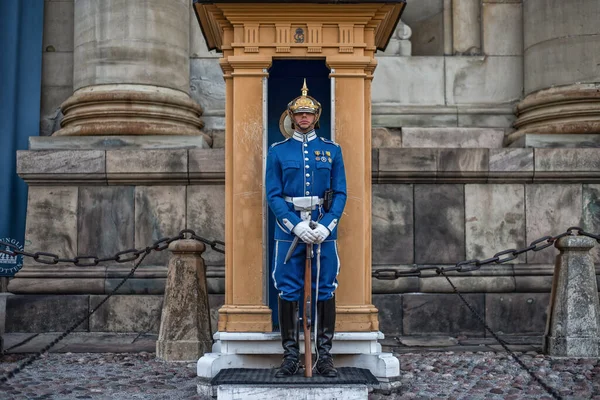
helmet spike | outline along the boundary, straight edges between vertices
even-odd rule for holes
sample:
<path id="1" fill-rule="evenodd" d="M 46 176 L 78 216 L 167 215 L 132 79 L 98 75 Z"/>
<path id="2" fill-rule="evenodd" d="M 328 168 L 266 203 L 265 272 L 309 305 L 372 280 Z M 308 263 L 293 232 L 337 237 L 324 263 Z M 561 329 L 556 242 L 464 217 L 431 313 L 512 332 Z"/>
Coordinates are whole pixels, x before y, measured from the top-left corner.
<path id="1" fill-rule="evenodd" d="M 303 86 L 301 90 L 302 94 L 302 96 L 307 96 L 308 90 L 306 83 L 306 78 L 304 78 L 304 81 Z"/>

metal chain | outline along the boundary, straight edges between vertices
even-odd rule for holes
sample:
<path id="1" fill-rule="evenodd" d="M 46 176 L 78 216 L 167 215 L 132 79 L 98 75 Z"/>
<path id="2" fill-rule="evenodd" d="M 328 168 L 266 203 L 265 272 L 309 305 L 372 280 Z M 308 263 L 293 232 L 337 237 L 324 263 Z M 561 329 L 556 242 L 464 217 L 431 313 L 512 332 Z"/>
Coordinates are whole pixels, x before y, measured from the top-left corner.
<path id="1" fill-rule="evenodd" d="M 0 252 L 8 255 L 12 257 L 19 255 L 27 256 L 33 258 L 35 261 L 46 264 L 56 264 L 60 262 L 66 263 L 71 262 L 78 266 L 94 266 L 106 261 L 114 261 L 121 263 L 137 260 L 141 256 L 129 273 L 99 304 L 55 339 L 38 352 L 30 357 L 14 369 L 0 377 L 0 383 L 6 382 L 42 356 L 76 329 L 80 325 L 88 319 L 112 296 L 113 296 L 128 279 L 131 278 L 148 254 L 154 251 L 162 251 L 168 248 L 169 244 L 177 240 L 186 239 L 186 234 L 192 239 L 205 243 L 217 252 L 224 253 L 224 242 L 216 240 L 210 241 L 199 236 L 192 230 L 181 230 L 178 236 L 159 239 L 151 245 L 141 250 L 136 249 L 132 249 L 119 252 L 113 257 L 105 258 L 100 258 L 93 256 L 79 256 L 72 259 L 61 258 L 54 254 L 43 252 L 29 253 L 21 250 L 12 244 L 0 241 Z M 4 357 L 7 352 L 26 343 L 29 339 L 7 349 L 2 351 L 0 358 Z M 10 250 L 3 250 L 7 248 Z"/>
<path id="2" fill-rule="evenodd" d="M 453 271 L 460 272 L 468 272 L 478 270 L 485 265 L 494 263 L 499 264 L 506 263 L 515 259 L 521 254 L 531 251 L 536 252 L 540 251 L 552 245 L 560 238 L 571 235 L 576 231 L 578 235 L 587 236 L 596 239 L 600 244 L 600 235 L 596 235 L 585 232 L 582 228 L 576 227 L 569 227 L 566 232 L 553 236 L 545 236 L 531 242 L 530 245 L 521 249 L 509 249 L 496 253 L 493 257 L 482 260 L 476 259 L 461 261 L 452 266 L 446 266 L 442 267 L 433 265 L 428 265 L 416 266 L 408 270 L 398 270 L 390 268 L 385 268 L 372 271 L 372 277 L 376 279 L 385 280 L 394 280 L 403 277 L 420 277 L 425 278 L 437 276 L 435 275 L 423 276 L 422 271 L 433 270 L 438 275 L 442 272 L 449 272 Z"/>
<path id="3" fill-rule="evenodd" d="M 39 351 L 27 359 L 12 370 L 0 377 L 0 384 L 6 382 L 42 356 L 76 329 L 80 325 L 87 320 L 113 295 L 117 292 L 120 288 L 134 273 L 146 257 L 154 249 L 151 249 L 144 253 L 143 253 L 141 258 L 135 264 L 129 273 L 107 296 L 86 315 L 77 321 L 63 333 Z M 2 352 L 1 357 L 3 357 L 8 350 Z"/>
<path id="4" fill-rule="evenodd" d="M 521 249 L 509 249 L 496 253 L 493 257 L 483 260 L 476 259 L 463 261 L 457 263 L 452 267 L 426 266 L 418 266 L 406 271 L 400 271 L 393 269 L 381 269 L 372 272 L 372 276 L 377 279 L 386 280 L 393 280 L 403 277 L 409 277 L 413 276 L 426 278 L 441 275 L 446 279 L 460 299 L 475 316 L 484 327 L 510 355 L 515 361 L 522 368 L 554 398 L 558 400 L 563 399 L 556 390 L 547 384 L 540 378 L 508 347 L 507 343 L 503 340 L 489 327 L 485 321 L 466 299 L 453 283 L 446 273 L 451 271 L 466 272 L 477 270 L 481 268 L 481 266 L 493 263 L 500 264 L 516 259 L 519 255 L 531 251 L 540 251 L 552 245 L 560 238 L 571 235 L 576 231 L 578 235 L 591 237 L 600 243 L 600 236 L 586 232 L 581 227 L 570 227 L 565 232 L 555 236 L 545 236 L 531 242 L 529 246 Z M 422 276 L 422 271 L 434 270 L 437 275 L 426 276 Z"/>
<path id="5" fill-rule="evenodd" d="M 156 241 L 151 245 L 139 250 L 134 248 L 118 252 L 114 256 L 110 257 L 101 258 L 97 256 L 77 256 L 73 258 L 62 258 L 55 254 L 47 252 L 37 252 L 33 253 L 20 250 L 16 245 L 6 242 L 0 241 L 0 252 L 14 258 L 19 255 L 31 258 L 39 263 L 50 265 L 54 265 L 60 263 L 72 263 L 76 266 L 82 267 L 95 266 L 104 262 L 112 262 L 123 263 L 137 260 L 140 256 L 152 250 L 161 251 L 167 249 L 171 242 L 188 238 L 199 241 L 211 247 L 212 250 L 225 254 L 225 242 L 217 240 L 211 241 L 197 235 L 193 230 L 186 229 L 180 231 L 177 236 L 162 238 Z"/>
<path id="6" fill-rule="evenodd" d="M 527 367 L 525 363 L 511 350 L 509 348 L 506 342 L 497 335 L 487 324 L 484 320 L 463 296 L 461 292 L 459 292 L 457 288 L 442 269 L 439 273 L 445 278 L 452 287 L 454 291 L 460 298 L 467 307 L 476 317 L 484 327 L 510 355 L 519 365 L 554 398 L 558 400 L 561 400 L 562 398 L 555 389 L 551 387 L 547 384 Z"/>

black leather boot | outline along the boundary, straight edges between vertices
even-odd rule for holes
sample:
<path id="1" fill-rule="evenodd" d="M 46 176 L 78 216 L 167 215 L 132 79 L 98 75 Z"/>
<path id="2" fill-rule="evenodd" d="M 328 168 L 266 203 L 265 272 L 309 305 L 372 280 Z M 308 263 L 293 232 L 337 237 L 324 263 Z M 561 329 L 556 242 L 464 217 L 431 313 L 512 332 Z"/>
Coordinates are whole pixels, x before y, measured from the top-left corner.
<path id="1" fill-rule="evenodd" d="M 334 366 L 333 359 L 330 353 L 335 329 L 336 312 L 335 297 L 325 301 L 320 301 L 317 303 L 318 323 L 317 343 L 318 359 L 316 369 L 319 374 L 326 377 L 337 377 L 338 373 Z"/>
<path id="2" fill-rule="evenodd" d="M 275 377 L 284 377 L 293 375 L 298 371 L 299 365 L 299 344 L 298 344 L 296 331 L 297 327 L 297 317 L 296 302 L 291 302 L 278 298 L 278 308 L 279 322 L 284 353 L 284 359 L 279 369 L 276 373 Z"/>

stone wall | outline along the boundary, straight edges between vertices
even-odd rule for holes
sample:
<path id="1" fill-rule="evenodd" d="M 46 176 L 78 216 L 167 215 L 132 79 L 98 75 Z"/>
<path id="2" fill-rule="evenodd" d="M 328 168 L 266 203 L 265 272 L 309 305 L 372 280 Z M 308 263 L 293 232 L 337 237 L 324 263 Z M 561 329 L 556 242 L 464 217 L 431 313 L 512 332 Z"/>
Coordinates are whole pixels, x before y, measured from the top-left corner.
<path id="1" fill-rule="evenodd" d="M 415 265 L 451 265 L 466 259 L 485 259 L 506 248 L 521 248 L 542 236 L 559 234 L 575 224 L 591 232 L 600 233 L 600 171 L 600 154 L 593 149 L 482 149 L 386 148 L 373 150 L 373 268 L 409 269 Z M 162 237 L 175 235 L 185 227 L 208 239 L 224 239 L 223 149 L 26 151 L 18 153 L 19 175 L 30 184 L 26 251 L 48 251 L 67 257 L 94 255 L 107 256 L 132 247 L 141 248 Z M 475 272 L 449 274 L 454 282 L 494 330 L 517 335 L 542 335 L 552 279 L 554 248 L 537 253 L 528 253 L 507 264 L 486 266 Z M 60 330 L 72 318 L 68 312 L 59 318 L 50 317 L 62 309 L 85 311 L 113 289 L 129 271 L 133 264 L 104 264 L 95 267 L 47 266 L 26 259 L 25 266 L 10 284 L 7 330 Z M 405 277 L 394 281 L 373 280 L 374 304 L 380 308 L 381 330 L 388 335 L 449 335 L 486 336 L 482 327 L 463 306 L 443 277 Z M 82 329 L 93 331 L 137 331 L 157 329 L 155 310 L 160 309 L 167 270 L 167 253 L 152 254 L 112 301 Z M 214 315 L 224 292 L 224 256 L 209 250 L 205 254 Z M 600 263 L 599 248 L 593 250 L 596 264 Z"/>

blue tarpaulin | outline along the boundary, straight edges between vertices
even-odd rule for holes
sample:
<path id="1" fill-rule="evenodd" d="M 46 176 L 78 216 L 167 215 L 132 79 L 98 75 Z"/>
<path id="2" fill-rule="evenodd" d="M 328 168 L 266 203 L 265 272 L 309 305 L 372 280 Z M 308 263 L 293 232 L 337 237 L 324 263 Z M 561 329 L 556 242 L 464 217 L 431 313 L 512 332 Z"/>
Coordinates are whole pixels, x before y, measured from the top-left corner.
<path id="1" fill-rule="evenodd" d="M 24 244 L 25 223 L 27 200 L 27 185 L 16 175 L 16 151 L 27 149 L 29 136 L 39 136 L 42 53 L 42 41 L 44 0 L 0 0 L 0 48 L 2 52 L 0 59 L 0 168 L 1 173 L 0 208 L 0 240 L 10 242 L 20 247 Z M 13 275 L 21 262 L 0 254 L 0 276 Z"/>

